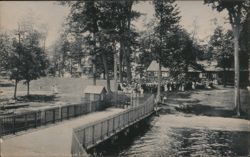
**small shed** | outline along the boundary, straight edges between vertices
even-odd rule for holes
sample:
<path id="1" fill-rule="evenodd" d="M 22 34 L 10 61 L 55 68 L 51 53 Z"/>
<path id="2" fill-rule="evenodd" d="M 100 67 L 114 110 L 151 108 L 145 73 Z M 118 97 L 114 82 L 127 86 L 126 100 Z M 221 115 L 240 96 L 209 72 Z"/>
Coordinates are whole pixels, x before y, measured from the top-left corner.
<path id="1" fill-rule="evenodd" d="M 85 96 L 85 100 L 88 101 L 103 101 L 105 99 L 107 91 L 104 86 L 90 85 L 86 87 L 84 91 Z"/>

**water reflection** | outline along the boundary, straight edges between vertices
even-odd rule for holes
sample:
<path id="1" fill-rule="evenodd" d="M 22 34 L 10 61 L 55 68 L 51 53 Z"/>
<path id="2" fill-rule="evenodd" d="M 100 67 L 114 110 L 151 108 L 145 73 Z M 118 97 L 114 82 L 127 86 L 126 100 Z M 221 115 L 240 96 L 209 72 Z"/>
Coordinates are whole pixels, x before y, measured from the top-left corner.
<path id="1" fill-rule="evenodd" d="M 167 155 L 171 155 L 175 153 L 178 156 L 211 156 L 247 156 L 249 152 L 248 151 L 249 145 L 248 141 L 249 133 L 245 132 L 218 131 L 216 130 L 195 129 L 185 128 L 172 128 L 170 131 L 170 142 L 171 147 L 163 149 L 165 150 Z"/>
<path id="2" fill-rule="evenodd" d="M 163 115 L 158 118 L 154 118 L 150 125 L 146 129 L 146 131 L 141 131 L 145 129 L 138 129 L 136 133 L 119 139 L 113 144 L 108 144 L 104 147 L 108 147 L 111 149 L 103 148 L 99 148 L 99 151 L 105 156 L 142 156 L 146 157 L 157 156 L 212 156 L 249 156 L 250 140 L 250 133 L 245 131 L 228 131 L 214 130 L 206 127 L 200 128 L 186 127 L 189 125 L 187 124 L 182 127 L 176 127 L 172 125 L 166 125 L 170 122 L 164 121 L 167 115 Z"/>

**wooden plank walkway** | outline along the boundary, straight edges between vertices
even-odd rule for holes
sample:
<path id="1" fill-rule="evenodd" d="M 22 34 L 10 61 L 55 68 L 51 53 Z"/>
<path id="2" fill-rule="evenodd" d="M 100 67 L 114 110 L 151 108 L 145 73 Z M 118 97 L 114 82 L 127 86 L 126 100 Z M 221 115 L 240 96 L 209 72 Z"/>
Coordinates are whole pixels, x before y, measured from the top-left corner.
<path id="1" fill-rule="evenodd" d="M 73 128 L 78 127 L 78 126 L 100 120 L 110 116 L 115 115 L 125 110 L 126 109 L 110 108 L 108 110 L 93 113 L 73 119 L 56 124 L 51 125 L 32 130 L 28 130 L 27 132 L 22 133 L 22 132 L 15 135 L 4 137 L 3 142 L 1 147 L 2 155 L 4 157 L 70 157 L 71 155 L 72 132 Z"/>

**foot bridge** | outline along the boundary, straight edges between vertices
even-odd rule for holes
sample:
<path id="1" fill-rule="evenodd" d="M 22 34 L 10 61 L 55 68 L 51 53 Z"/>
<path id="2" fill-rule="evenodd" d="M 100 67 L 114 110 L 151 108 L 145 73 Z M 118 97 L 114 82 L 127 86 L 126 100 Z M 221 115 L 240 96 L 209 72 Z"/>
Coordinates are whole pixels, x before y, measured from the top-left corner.
<path id="1" fill-rule="evenodd" d="M 90 149 L 107 140 L 113 136 L 126 129 L 135 124 L 148 117 L 154 113 L 154 95 L 152 95 L 147 98 L 144 98 L 147 100 L 143 102 L 143 103 L 129 109 L 117 114 L 95 122 L 75 128 L 73 129 L 72 138 L 71 153 L 73 157 L 79 157 L 88 156 L 87 151 Z"/>

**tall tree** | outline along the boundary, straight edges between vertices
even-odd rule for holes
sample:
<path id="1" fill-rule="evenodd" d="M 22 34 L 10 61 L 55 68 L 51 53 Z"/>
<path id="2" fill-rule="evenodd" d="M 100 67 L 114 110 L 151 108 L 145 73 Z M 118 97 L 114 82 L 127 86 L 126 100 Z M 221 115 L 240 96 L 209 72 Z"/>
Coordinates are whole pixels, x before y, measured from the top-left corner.
<path id="1" fill-rule="evenodd" d="M 242 66 L 241 67 L 245 69 L 250 69 L 250 10 L 249 8 L 245 22 L 243 23 L 243 27 L 241 33 L 242 31 L 240 38 L 240 45 L 241 51 L 243 55 L 239 56 L 241 57 L 240 60 L 242 64 Z M 249 79 L 250 77 L 250 70 L 248 70 L 249 72 Z M 249 81 L 248 83 L 250 83 Z M 250 82 L 250 79 L 249 80 Z"/>
<path id="2" fill-rule="evenodd" d="M 30 82 L 43 76 L 46 76 L 46 72 L 48 65 L 48 63 L 46 55 L 44 51 L 45 50 L 43 46 L 40 45 L 41 39 L 41 35 L 38 31 L 34 30 L 29 32 L 28 33 L 28 34 L 24 40 L 23 55 L 23 64 L 24 68 L 22 72 L 23 79 L 25 80 L 25 84 L 27 84 L 27 95 L 31 94 L 30 93 Z"/>
<path id="3" fill-rule="evenodd" d="M 230 67 L 231 68 L 232 68 L 233 62 L 233 44 L 232 39 L 233 41 L 233 36 L 232 31 L 228 31 L 225 33 L 223 32 L 223 28 L 219 26 L 215 29 L 215 30 L 213 35 L 211 37 L 209 42 L 211 47 L 210 50 L 212 51 L 213 57 L 213 58 L 217 60 L 218 64 L 218 66 L 223 68 L 223 83 L 225 87 L 227 83 L 227 73 Z"/>
<path id="4" fill-rule="evenodd" d="M 55 73 L 58 72 L 59 77 L 63 77 L 65 73 L 68 69 L 66 62 L 67 61 L 68 61 L 71 54 L 69 53 L 71 49 L 70 42 L 68 41 L 67 34 L 64 32 L 60 34 L 59 38 L 58 38 L 53 46 L 53 55 L 52 63 L 50 64 L 54 64 L 53 68 L 54 68 Z"/>
<path id="5" fill-rule="evenodd" d="M 112 20 L 110 16 L 112 10 L 106 9 L 111 5 L 107 4 L 111 2 L 93 1 L 80 1 L 72 2 L 74 1 L 66 3 L 70 6 L 71 10 L 70 14 L 68 18 L 69 32 L 76 36 L 82 36 L 86 41 L 86 49 L 88 49 L 90 53 L 88 53 L 92 56 L 93 70 L 93 84 L 96 85 L 96 69 L 97 61 L 101 59 L 104 69 L 106 75 L 107 83 L 107 89 L 110 93 L 110 82 L 108 66 L 107 60 L 108 56 L 107 48 L 109 40 L 109 35 L 113 27 Z"/>
<path id="6" fill-rule="evenodd" d="M 93 84 L 96 85 L 96 58 L 97 50 L 100 46 L 97 42 L 97 33 L 99 32 L 98 21 L 100 17 L 100 10 L 98 9 L 97 2 L 93 1 L 69 1 L 65 2 L 62 2 L 62 4 L 67 5 L 70 7 L 70 13 L 68 17 L 68 22 L 69 32 L 74 35 L 79 36 L 77 35 L 82 35 L 86 40 L 86 47 L 89 51 L 89 52 L 92 57 L 92 62 L 93 68 L 92 66 L 93 72 Z"/>
<path id="7" fill-rule="evenodd" d="M 133 47 L 135 42 L 135 38 L 137 37 L 137 33 L 135 31 L 132 26 L 132 21 L 136 19 L 140 16 L 140 13 L 132 9 L 132 7 L 135 2 L 135 0 L 128 0 L 126 1 L 119 1 L 115 2 L 117 18 L 118 24 L 118 29 L 120 38 L 119 39 L 120 46 L 119 63 L 119 78 L 120 82 L 123 82 L 123 68 L 125 64 L 126 68 L 126 73 L 127 81 L 130 82 L 132 78 L 131 71 L 131 56 Z"/>
<path id="8" fill-rule="evenodd" d="M 15 100 L 16 98 L 17 85 L 19 81 L 24 80 L 27 85 L 27 95 L 29 95 L 29 89 L 30 81 L 34 80 L 42 76 L 46 76 L 46 69 L 48 64 L 45 52 L 43 50 L 40 45 L 41 34 L 36 30 L 34 28 L 32 25 L 26 25 L 19 25 L 19 27 L 17 31 L 17 38 L 14 38 L 13 44 L 14 48 L 14 52 L 10 54 L 9 60 L 9 64 L 10 78 L 15 80 L 15 85 L 14 96 Z"/>
<path id="9" fill-rule="evenodd" d="M 224 10 L 228 10 L 229 20 L 232 27 L 234 38 L 234 59 L 235 79 L 235 109 L 238 116 L 240 115 L 240 75 L 239 56 L 239 41 L 240 33 L 242 29 L 242 25 L 245 20 L 246 14 L 249 9 L 249 1 L 247 0 L 227 1 L 229 0 L 204 0 L 204 2 L 208 4 L 212 4 L 212 7 L 216 9 L 220 12 Z"/>
<path id="10" fill-rule="evenodd" d="M 120 57 L 127 58 L 123 60 L 127 63 L 126 64 L 127 74 L 131 73 L 130 63 L 131 43 L 131 35 L 130 30 L 131 21 L 133 16 L 131 12 L 133 0 L 127 1 L 85 1 L 67 2 L 71 8 L 70 14 L 68 18 L 69 20 L 68 22 L 71 33 L 75 33 L 75 35 L 83 35 L 86 40 L 86 48 L 90 50 L 90 55 L 93 56 L 93 63 L 94 75 L 95 77 L 96 62 L 101 58 L 107 81 L 107 87 L 110 92 L 110 82 L 108 60 L 113 57 L 113 52 L 107 51 L 107 47 L 112 47 L 113 43 L 116 41 L 128 42 L 122 49 L 124 53 L 120 54 Z M 126 34 L 128 38 L 122 38 L 121 33 L 124 35 Z M 124 28 L 120 28 L 122 24 L 124 24 Z M 122 10 L 127 8 L 126 12 Z M 128 76 L 129 81 L 130 76 Z M 127 24 L 121 23 L 123 22 Z M 95 78 L 94 83 L 95 85 Z"/>
<path id="11" fill-rule="evenodd" d="M 158 81 L 157 96 L 157 100 L 160 101 L 161 89 L 161 76 L 162 78 L 161 69 L 162 63 L 165 65 L 169 65 L 169 62 L 170 63 L 168 59 L 170 59 L 169 55 L 174 52 L 173 45 L 173 41 L 171 41 L 172 38 L 179 26 L 179 22 L 180 18 L 178 9 L 176 4 L 174 4 L 174 1 L 156 0 L 153 1 L 154 4 L 155 12 L 155 17 L 157 21 L 155 28 L 155 36 L 158 41 L 155 46 L 154 48 L 154 52 L 155 52 L 157 57 L 156 57 L 159 64 L 158 73 Z"/>
<path id="12" fill-rule="evenodd" d="M 200 52 L 201 51 L 199 46 L 195 40 L 193 33 L 192 35 L 188 33 L 187 32 L 187 31 L 183 29 L 178 29 L 177 33 L 173 37 L 177 40 L 174 45 L 174 42 L 173 44 L 176 51 L 173 51 L 172 58 L 175 64 L 169 66 L 173 69 L 172 72 L 173 77 L 179 80 L 182 79 L 190 81 L 191 80 L 188 80 L 193 78 L 189 78 L 188 73 L 189 66 L 195 69 L 200 69 L 200 66 L 196 63 L 196 59 Z M 185 75 L 181 75 L 182 72 Z"/>

